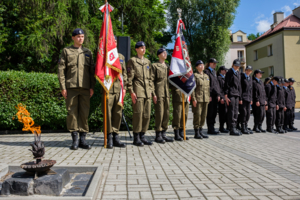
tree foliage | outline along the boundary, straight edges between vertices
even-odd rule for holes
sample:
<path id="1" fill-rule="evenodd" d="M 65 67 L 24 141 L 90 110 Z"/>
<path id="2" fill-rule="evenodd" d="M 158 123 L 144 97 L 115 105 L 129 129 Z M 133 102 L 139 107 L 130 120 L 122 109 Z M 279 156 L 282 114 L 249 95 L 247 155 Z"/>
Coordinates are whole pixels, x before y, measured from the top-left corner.
<path id="1" fill-rule="evenodd" d="M 174 35 L 178 19 L 177 8 L 182 8 L 182 19 L 185 24 L 186 30 L 184 33 L 185 38 L 189 47 L 189 52 L 193 64 L 200 59 L 206 62 L 209 58 L 213 57 L 222 62 L 223 62 L 225 54 L 229 49 L 230 43 L 230 34 L 228 29 L 232 25 L 235 15 L 236 9 L 239 4 L 240 0 L 171 0 L 168 9 L 169 13 L 167 18 L 170 26 L 170 30 Z"/>
<path id="2" fill-rule="evenodd" d="M 104 0 L 3 0 L 0 3 L 0 70 L 5 70 L 10 69 L 54 73 L 57 69 L 57 63 L 62 49 L 67 46 L 72 44 L 71 36 L 72 30 L 79 27 L 83 29 L 86 34 L 84 46 L 91 49 L 95 54 L 97 50 L 98 39 L 102 23 L 103 15 L 98 8 L 104 4 Z M 147 54 L 149 58 L 155 57 L 156 50 L 161 46 L 166 44 L 163 40 L 163 31 L 166 27 L 165 10 L 168 5 L 167 1 L 161 3 L 160 0 L 146 0 L 142 1 L 126 0 L 112 0 L 108 2 L 116 9 L 111 14 L 115 36 L 130 36 L 132 47 L 138 41 L 143 40 L 147 46 Z M 121 24 L 122 14 L 123 13 L 124 24 L 123 33 Z M 134 48 L 132 48 L 132 55 L 135 54 Z"/>
<path id="3" fill-rule="evenodd" d="M 254 34 L 252 33 L 247 36 L 249 40 L 253 41 L 254 40 L 261 36 L 261 34 L 260 33 Z"/>

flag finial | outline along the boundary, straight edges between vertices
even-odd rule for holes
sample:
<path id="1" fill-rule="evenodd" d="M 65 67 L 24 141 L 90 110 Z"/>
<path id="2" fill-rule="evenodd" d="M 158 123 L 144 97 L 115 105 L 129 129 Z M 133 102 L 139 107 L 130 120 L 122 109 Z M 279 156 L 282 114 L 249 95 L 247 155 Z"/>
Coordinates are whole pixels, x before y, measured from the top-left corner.
<path id="1" fill-rule="evenodd" d="M 177 8 L 178 16 L 180 20 L 181 17 L 182 9 L 181 8 Z"/>

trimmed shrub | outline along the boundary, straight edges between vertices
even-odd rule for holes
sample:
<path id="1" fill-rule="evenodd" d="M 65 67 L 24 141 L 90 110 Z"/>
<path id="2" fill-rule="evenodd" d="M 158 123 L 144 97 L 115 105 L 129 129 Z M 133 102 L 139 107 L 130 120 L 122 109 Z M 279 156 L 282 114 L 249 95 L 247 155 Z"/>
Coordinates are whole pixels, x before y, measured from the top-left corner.
<path id="1" fill-rule="evenodd" d="M 61 94 L 59 86 L 59 82 L 56 74 L 40 73 L 31 72 L 29 73 L 21 71 L 0 71 L 0 130 L 15 130 L 17 129 L 21 130 L 23 126 L 17 119 L 13 119 L 17 111 L 15 107 L 20 103 L 26 106 L 27 110 L 31 113 L 31 116 L 37 125 L 41 125 L 42 130 L 59 130 L 63 129 L 66 130 L 66 120 L 67 112 L 65 104 L 65 100 Z M 101 110 L 101 106 L 102 90 L 101 85 L 97 82 L 93 96 L 91 99 L 89 122 L 90 131 L 96 131 L 94 130 L 102 131 L 103 127 L 103 114 Z M 124 102 L 124 114 L 129 127 L 132 128 L 132 102 L 129 94 L 126 94 Z M 149 129 L 155 129 L 155 124 L 154 106 L 152 102 L 151 119 Z M 121 130 L 126 130 L 126 126 L 122 120 Z M 172 105 L 170 105 L 170 123 L 172 119 Z"/>

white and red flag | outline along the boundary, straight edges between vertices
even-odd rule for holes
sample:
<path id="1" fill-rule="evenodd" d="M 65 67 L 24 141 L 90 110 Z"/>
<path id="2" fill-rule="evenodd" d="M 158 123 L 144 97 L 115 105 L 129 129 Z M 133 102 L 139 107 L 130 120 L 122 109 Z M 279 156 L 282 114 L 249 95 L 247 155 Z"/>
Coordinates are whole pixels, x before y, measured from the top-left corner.
<path id="1" fill-rule="evenodd" d="M 114 82 L 118 79 L 120 80 L 121 88 L 120 94 L 119 105 L 123 107 L 124 98 L 125 94 L 123 93 L 124 81 L 123 83 L 122 69 L 119 58 L 117 49 L 113 32 L 112 21 L 111 22 L 110 12 L 112 12 L 114 8 L 109 4 L 107 3 L 99 8 L 104 14 L 102 27 L 100 33 L 99 39 L 99 43 L 97 57 L 95 71 L 95 77 L 103 87 L 107 94 L 112 87 Z"/>
<path id="2" fill-rule="evenodd" d="M 196 86 L 192 67 L 188 52 L 187 45 L 184 38 L 182 30 L 185 29 L 184 22 L 180 19 L 179 18 L 177 25 L 176 34 L 177 34 L 176 38 L 175 45 L 172 56 L 170 68 L 169 73 L 169 82 L 177 88 L 180 89 L 181 92 L 187 96 L 190 96 Z"/>

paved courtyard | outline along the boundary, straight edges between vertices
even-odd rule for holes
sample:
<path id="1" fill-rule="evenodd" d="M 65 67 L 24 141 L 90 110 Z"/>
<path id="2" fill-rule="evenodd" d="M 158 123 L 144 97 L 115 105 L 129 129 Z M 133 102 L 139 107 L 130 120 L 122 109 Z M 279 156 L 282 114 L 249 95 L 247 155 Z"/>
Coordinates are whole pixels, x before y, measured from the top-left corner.
<path id="1" fill-rule="evenodd" d="M 98 190 L 98 199 L 200 199 L 215 200 L 243 199 L 247 200 L 258 199 L 271 199 L 275 200 L 300 199 L 300 132 L 289 133 L 282 135 L 267 133 L 258 133 L 236 137 L 223 134 L 204 140 L 197 140 L 193 139 L 192 116 L 190 112 L 187 133 L 191 139 L 189 141 L 160 144 L 155 143 L 151 146 L 137 147 L 133 146 L 127 132 L 122 133 L 121 139 L 129 145 L 125 149 L 115 148 L 111 150 L 103 148 L 103 133 L 88 134 L 88 142 L 92 145 L 92 149 L 88 151 L 84 150 L 72 151 L 69 148 L 71 141 L 70 133 L 43 134 L 41 139 L 45 142 L 46 150 L 45 158 L 57 160 L 57 165 L 103 165 L 104 172 L 101 186 Z M 0 159 L 2 163 L 20 165 L 18 164 L 32 160 L 32 155 L 28 150 L 33 139 L 33 135 L 28 134 L 18 135 L 0 135 Z M 153 140 L 155 135 L 154 131 L 147 131 L 148 139 Z M 300 117 L 297 116 L 296 127 L 300 128 Z M 167 135 L 173 137 L 171 128 Z"/>

